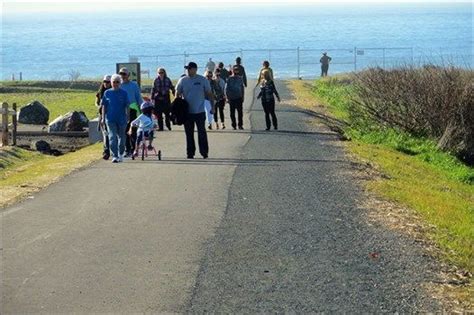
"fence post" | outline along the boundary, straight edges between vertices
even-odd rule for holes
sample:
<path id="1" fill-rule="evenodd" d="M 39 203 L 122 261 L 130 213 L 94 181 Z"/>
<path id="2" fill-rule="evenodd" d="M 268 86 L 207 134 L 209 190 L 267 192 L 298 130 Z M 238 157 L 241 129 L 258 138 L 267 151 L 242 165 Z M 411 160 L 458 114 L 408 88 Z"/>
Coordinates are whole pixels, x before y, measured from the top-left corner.
<path id="1" fill-rule="evenodd" d="M 268 50 L 269 58 L 268 60 L 271 64 L 271 49 Z"/>
<path id="2" fill-rule="evenodd" d="M 298 45 L 297 50 L 297 78 L 300 79 L 300 48 Z"/>
<path id="3" fill-rule="evenodd" d="M 15 114 L 13 115 L 12 116 L 12 122 L 13 126 L 12 135 L 12 142 L 13 146 L 16 146 L 17 142 L 16 140 L 17 136 L 17 105 L 18 104 L 14 103 L 12 104 L 12 108 Z"/>
<path id="4" fill-rule="evenodd" d="M 385 48 L 383 48 L 383 69 L 385 69 Z"/>
<path id="5" fill-rule="evenodd" d="M 187 54 L 185 50 L 183 54 L 184 58 L 184 66 L 186 66 L 186 59 L 188 58 L 186 56 Z"/>
<path id="6" fill-rule="evenodd" d="M 22 81 L 23 79 L 22 72 L 20 72 L 19 75 L 19 80 Z"/>
<path id="7" fill-rule="evenodd" d="M 240 56 L 242 60 L 243 58 L 243 49 L 240 49 Z"/>
<path id="8" fill-rule="evenodd" d="M 354 47 L 354 71 L 357 71 L 357 47 Z"/>
<path id="9" fill-rule="evenodd" d="M 8 109 L 8 103 L 4 102 L 3 104 L 2 102 L 2 138 L 1 142 L 2 146 L 8 146 L 8 114 L 9 116 Z"/>
<path id="10" fill-rule="evenodd" d="M 411 48 L 411 63 L 413 67 L 414 65 L 414 50 L 412 46 Z"/>

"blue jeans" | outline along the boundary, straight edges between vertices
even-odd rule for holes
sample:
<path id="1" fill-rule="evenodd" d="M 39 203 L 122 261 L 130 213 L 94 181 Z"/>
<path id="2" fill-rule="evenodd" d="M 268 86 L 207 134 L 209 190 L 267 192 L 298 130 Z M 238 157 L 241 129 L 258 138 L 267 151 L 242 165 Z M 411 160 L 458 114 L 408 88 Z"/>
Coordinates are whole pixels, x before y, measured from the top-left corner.
<path id="1" fill-rule="evenodd" d="M 124 154 L 125 149 L 126 133 L 126 123 L 122 123 L 110 122 L 107 121 L 107 128 L 109 135 L 109 143 L 113 158 L 119 158 L 119 156 Z"/>

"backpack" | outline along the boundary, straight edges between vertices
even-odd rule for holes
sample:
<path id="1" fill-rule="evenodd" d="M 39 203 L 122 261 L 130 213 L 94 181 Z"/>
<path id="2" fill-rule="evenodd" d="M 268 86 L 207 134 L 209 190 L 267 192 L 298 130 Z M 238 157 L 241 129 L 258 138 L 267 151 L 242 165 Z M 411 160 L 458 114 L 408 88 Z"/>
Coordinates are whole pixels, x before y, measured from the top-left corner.
<path id="1" fill-rule="evenodd" d="M 182 98 L 176 97 L 171 104 L 171 117 L 170 117 L 173 124 L 174 125 L 181 125 L 185 123 L 187 114 L 188 112 L 188 105 L 187 101 Z"/>

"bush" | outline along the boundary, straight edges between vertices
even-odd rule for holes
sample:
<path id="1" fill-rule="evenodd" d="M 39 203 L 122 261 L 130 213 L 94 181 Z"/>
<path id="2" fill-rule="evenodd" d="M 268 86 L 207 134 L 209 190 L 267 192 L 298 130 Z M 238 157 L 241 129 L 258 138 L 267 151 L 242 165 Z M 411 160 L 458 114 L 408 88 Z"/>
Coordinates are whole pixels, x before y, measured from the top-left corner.
<path id="1" fill-rule="evenodd" d="M 426 137 L 436 141 L 439 149 L 451 152 L 469 164 L 474 164 L 474 84 L 474 72 L 470 70 L 465 70 L 452 67 L 441 67 L 428 65 L 421 68 L 406 66 L 390 70 L 384 70 L 380 68 L 372 68 L 354 75 L 353 81 L 354 91 L 349 108 L 350 120 L 357 126 L 366 128 L 374 123 L 379 126 L 398 129 L 416 137 Z"/>

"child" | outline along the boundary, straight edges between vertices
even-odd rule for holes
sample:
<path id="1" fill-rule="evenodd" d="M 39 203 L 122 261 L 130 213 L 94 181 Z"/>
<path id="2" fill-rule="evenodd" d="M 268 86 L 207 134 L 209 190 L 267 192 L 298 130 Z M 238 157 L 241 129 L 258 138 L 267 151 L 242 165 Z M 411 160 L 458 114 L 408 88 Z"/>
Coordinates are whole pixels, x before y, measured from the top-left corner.
<path id="1" fill-rule="evenodd" d="M 148 149 L 151 150 L 152 148 L 153 134 L 153 129 L 156 128 L 156 124 L 152 118 L 153 105 L 150 101 L 146 101 L 141 104 L 140 109 L 143 112 L 136 119 L 131 122 L 130 128 L 128 132 L 129 136 L 132 132 L 132 127 L 138 127 L 137 134 L 138 135 L 134 153 L 137 157 L 139 145 L 141 141 L 144 141 L 144 137 L 147 137 L 149 141 Z"/>
<path id="2" fill-rule="evenodd" d="M 273 81 L 271 78 L 271 73 L 268 71 L 263 71 L 263 77 L 264 79 L 260 87 L 261 89 L 260 93 L 258 94 L 257 99 L 262 98 L 262 104 L 265 114 L 266 126 L 266 130 L 269 130 L 271 126 L 270 117 L 271 116 L 274 128 L 276 130 L 278 129 L 277 122 L 277 118 L 275 112 L 275 100 L 273 95 L 275 95 L 280 103 L 280 98 Z"/>

